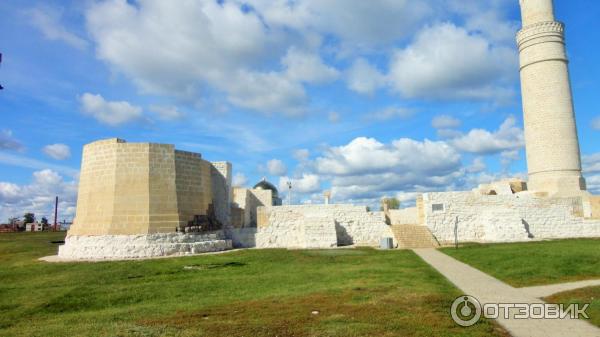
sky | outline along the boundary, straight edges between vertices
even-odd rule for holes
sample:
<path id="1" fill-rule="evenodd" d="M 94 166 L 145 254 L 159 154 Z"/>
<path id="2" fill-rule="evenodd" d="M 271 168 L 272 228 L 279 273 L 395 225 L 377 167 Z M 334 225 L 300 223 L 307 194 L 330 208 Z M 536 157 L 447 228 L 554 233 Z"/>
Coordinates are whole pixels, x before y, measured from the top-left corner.
<path id="1" fill-rule="evenodd" d="M 60 197 L 59 220 L 74 217 L 82 146 L 95 140 L 116 137 L 132 142 L 173 143 L 177 149 L 198 152 L 209 161 L 230 161 L 233 165 L 235 186 L 251 186 L 264 177 L 275 184 L 287 196 L 286 182 L 291 180 L 293 203 L 323 203 L 323 190 L 332 190 L 332 202 L 377 205 L 382 197 L 398 197 L 404 206 L 410 206 L 418 193 L 429 191 L 468 190 L 480 184 L 507 177 L 526 177 L 517 51 L 514 37 L 521 25 L 517 0 L 219 0 L 162 1 L 158 0 L 58 1 L 3 0 L 0 4 L 0 83 L 4 88 L 0 93 L 0 223 L 29 211 L 51 219 L 55 195 Z M 585 0 L 555 0 L 557 19 L 566 23 L 567 46 L 584 171 L 590 191 L 600 193 L 600 63 L 597 56 L 600 50 L 600 2 Z"/>

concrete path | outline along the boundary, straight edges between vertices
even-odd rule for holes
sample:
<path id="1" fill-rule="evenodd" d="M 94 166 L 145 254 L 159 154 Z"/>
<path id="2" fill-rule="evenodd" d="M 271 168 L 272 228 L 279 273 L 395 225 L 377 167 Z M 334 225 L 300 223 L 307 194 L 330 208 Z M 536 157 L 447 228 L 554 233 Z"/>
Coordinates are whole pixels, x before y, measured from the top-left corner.
<path id="1" fill-rule="evenodd" d="M 543 289 L 529 294 L 526 289 L 514 288 L 476 269 L 434 249 L 414 249 L 415 253 L 436 269 L 467 295 L 474 296 L 481 304 L 488 303 L 545 303 L 536 297 L 538 293 L 544 293 Z M 513 337 L 600 337 L 600 329 L 582 320 L 576 319 L 516 319 L 512 318 L 515 313 L 511 309 L 510 318 L 506 319 L 501 315 L 496 321 L 502 325 Z"/>
<path id="2" fill-rule="evenodd" d="M 519 288 L 518 289 L 531 296 L 539 298 L 546 297 L 558 293 L 577 289 L 586 287 L 595 286 L 600 286 L 600 280 L 586 280 L 582 281 L 556 284 L 550 285 L 538 286 Z"/>

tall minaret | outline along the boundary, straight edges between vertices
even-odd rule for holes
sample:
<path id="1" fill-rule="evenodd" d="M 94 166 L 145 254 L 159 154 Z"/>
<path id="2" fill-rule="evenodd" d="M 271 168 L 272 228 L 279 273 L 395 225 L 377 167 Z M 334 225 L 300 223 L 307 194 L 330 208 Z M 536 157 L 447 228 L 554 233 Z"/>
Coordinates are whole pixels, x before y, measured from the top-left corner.
<path id="1" fill-rule="evenodd" d="M 576 126 L 565 46 L 564 25 L 555 20 L 552 0 L 520 0 L 523 29 L 516 34 L 520 55 L 520 71 L 527 159 L 529 180 L 528 189 L 532 191 L 548 192 L 550 196 L 559 196 L 580 195 L 586 188 L 581 168 L 580 151 Z"/>

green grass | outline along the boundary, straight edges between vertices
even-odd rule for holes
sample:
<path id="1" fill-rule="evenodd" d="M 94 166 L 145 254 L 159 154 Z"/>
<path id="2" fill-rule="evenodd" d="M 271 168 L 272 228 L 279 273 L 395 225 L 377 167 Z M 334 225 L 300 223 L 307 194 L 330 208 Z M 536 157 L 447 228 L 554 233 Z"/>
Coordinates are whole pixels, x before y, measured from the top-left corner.
<path id="1" fill-rule="evenodd" d="M 573 240 L 565 240 L 519 243 L 497 244 L 471 244 L 455 249 L 451 247 L 440 249 L 445 253 L 501 280 L 515 287 L 520 287 L 567 282 L 589 279 L 600 278 L 600 239 L 575 239 Z"/>
<path id="2" fill-rule="evenodd" d="M 304 336 L 507 336 L 505 332 L 487 320 L 469 328 L 458 327 L 450 318 L 449 308 L 453 299 L 461 293 L 410 251 L 380 251 L 369 249 L 312 250 L 244 250 L 221 254 L 140 261 L 88 263 L 49 263 L 37 261 L 38 257 L 55 254 L 58 246 L 48 242 L 62 238 L 62 233 L 21 233 L 17 234 L 0 234 L 0 336 Z"/>
<path id="3" fill-rule="evenodd" d="M 561 303 L 566 305 L 573 304 L 579 304 L 580 308 L 585 304 L 591 304 L 586 312 L 589 317 L 589 322 L 599 327 L 600 327 L 600 286 L 582 288 L 553 295 L 544 299 L 546 302 L 559 304 Z"/>

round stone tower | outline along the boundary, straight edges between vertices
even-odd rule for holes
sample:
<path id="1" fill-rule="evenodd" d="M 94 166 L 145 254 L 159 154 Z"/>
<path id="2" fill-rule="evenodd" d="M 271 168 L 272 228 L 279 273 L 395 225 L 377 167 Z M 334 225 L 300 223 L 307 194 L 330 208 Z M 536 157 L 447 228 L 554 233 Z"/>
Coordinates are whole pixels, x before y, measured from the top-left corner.
<path id="1" fill-rule="evenodd" d="M 564 35 L 564 24 L 555 20 L 552 0 L 520 0 L 523 29 L 517 33 L 517 40 L 520 56 L 520 70 L 528 171 L 529 178 L 528 189 L 533 191 L 546 192 L 551 196 L 556 195 L 565 196 L 581 194 L 586 188 L 581 168 L 580 151 L 574 113 Z"/>

